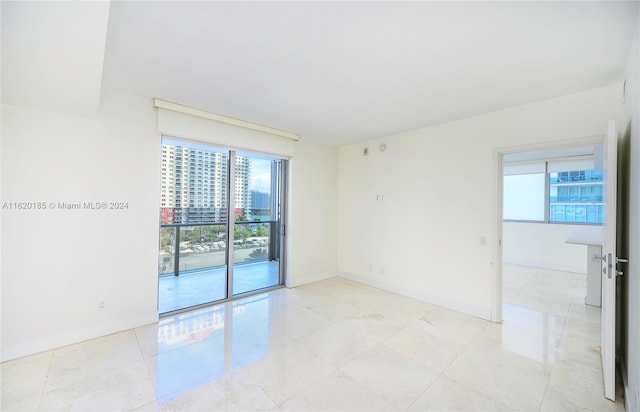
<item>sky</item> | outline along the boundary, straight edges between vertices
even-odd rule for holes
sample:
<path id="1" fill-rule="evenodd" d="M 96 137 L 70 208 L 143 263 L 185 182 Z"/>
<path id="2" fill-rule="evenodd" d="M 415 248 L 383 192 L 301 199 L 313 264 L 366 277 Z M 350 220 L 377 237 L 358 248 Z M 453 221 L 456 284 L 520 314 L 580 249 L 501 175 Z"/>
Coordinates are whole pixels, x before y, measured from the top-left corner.
<path id="1" fill-rule="evenodd" d="M 264 159 L 252 159 L 252 169 L 250 186 L 251 190 L 255 190 L 261 192 L 269 193 L 271 186 L 271 161 Z"/>

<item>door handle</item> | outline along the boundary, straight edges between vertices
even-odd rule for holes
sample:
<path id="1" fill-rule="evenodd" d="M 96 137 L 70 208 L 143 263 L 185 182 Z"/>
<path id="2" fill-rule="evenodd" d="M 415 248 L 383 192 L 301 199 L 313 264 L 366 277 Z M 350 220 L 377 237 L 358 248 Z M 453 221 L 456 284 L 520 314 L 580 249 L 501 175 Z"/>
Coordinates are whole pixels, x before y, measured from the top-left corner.
<path id="1" fill-rule="evenodd" d="M 606 256 L 596 255 L 598 254 L 593 253 L 592 256 L 592 260 L 600 260 L 604 262 L 606 262 L 607 259 Z"/>
<path id="2" fill-rule="evenodd" d="M 620 258 L 616 257 L 616 263 L 629 263 L 629 259 L 625 258 Z M 625 272 L 616 270 L 616 275 L 619 276 L 623 276 Z"/>

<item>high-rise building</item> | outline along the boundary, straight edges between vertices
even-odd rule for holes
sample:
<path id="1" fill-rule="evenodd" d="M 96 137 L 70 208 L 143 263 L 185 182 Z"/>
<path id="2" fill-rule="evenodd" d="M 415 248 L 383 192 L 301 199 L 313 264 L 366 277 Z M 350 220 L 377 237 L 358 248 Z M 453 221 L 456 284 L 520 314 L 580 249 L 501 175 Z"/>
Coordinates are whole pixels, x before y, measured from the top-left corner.
<path id="1" fill-rule="evenodd" d="M 549 174 L 549 197 L 550 201 L 549 220 L 555 222 L 603 223 L 604 208 L 603 203 L 603 171 L 595 169 L 577 171 L 557 172 Z"/>
<path id="2" fill-rule="evenodd" d="M 228 154 L 199 148 L 167 144 L 162 144 L 161 194 L 161 202 L 160 217 L 161 223 L 167 224 L 176 223 L 202 223 L 225 222 L 227 218 L 228 174 Z M 238 156 L 236 160 L 235 198 L 236 216 L 250 214 L 250 207 L 251 197 L 249 189 L 249 185 L 251 174 L 251 159 Z"/>
<path id="3" fill-rule="evenodd" d="M 261 191 L 251 190 L 251 206 L 252 220 L 269 220 L 271 216 L 270 215 L 271 210 L 270 199 L 270 194 Z"/>
<path id="4" fill-rule="evenodd" d="M 244 216 L 247 220 L 251 220 L 251 212 L 250 208 L 251 202 L 251 194 L 249 189 L 249 185 L 251 178 L 251 159 L 246 157 L 236 156 L 235 167 L 235 217 Z"/>
<path id="5" fill-rule="evenodd" d="M 270 197 L 269 193 L 262 192 L 253 190 L 251 190 L 251 209 L 270 209 Z"/>

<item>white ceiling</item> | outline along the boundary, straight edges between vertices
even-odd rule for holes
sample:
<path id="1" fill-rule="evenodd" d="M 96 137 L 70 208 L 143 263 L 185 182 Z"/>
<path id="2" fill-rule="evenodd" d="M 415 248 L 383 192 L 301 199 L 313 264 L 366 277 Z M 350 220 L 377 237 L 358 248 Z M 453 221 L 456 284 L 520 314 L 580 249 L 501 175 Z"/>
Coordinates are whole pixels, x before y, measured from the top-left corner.
<path id="1" fill-rule="evenodd" d="M 2 46 L 2 102 L 83 117 L 94 117 L 98 109 L 108 22 L 109 3 L 61 2 L 39 2 L 25 3 L 0 1 Z"/>
<path id="2" fill-rule="evenodd" d="M 85 116 L 99 103 L 99 89 L 109 88 L 149 97 L 155 97 L 301 134 L 302 139 L 319 139 L 336 145 L 409 130 L 622 81 L 640 2 L 182 2 L 65 2 L 39 3 L 2 1 L 2 102 Z"/>

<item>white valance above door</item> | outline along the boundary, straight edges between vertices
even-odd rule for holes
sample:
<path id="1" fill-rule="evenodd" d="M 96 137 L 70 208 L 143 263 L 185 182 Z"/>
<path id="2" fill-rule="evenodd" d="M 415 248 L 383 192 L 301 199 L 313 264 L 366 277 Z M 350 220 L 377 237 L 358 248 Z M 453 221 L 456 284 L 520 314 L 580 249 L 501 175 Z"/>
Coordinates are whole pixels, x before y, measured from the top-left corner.
<path id="1" fill-rule="evenodd" d="M 293 158 L 295 142 L 299 140 L 299 135 L 289 132 L 221 115 L 158 99 L 154 99 L 154 105 L 158 110 L 158 129 L 161 134 L 212 143 L 217 145 L 269 154 L 277 155 L 283 158 Z"/>

